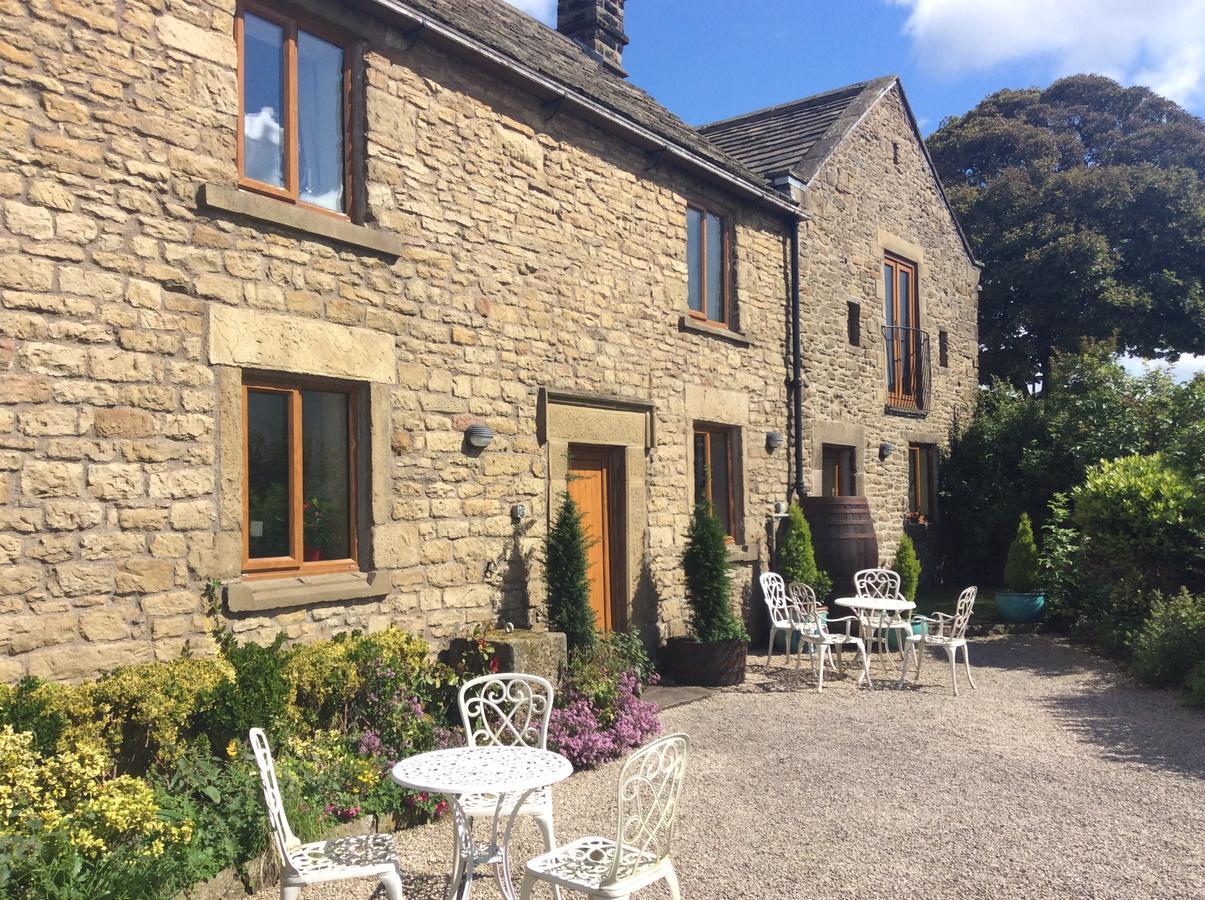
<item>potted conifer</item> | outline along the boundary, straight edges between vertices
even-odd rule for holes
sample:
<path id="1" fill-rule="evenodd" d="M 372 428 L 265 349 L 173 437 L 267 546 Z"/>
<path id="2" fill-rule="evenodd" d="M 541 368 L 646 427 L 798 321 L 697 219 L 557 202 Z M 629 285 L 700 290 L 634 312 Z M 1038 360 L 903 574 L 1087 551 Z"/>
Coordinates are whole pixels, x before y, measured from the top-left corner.
<path id="1" fill-rule="evenodd" d="M 704 500 L 696 506 L 682 562 L 686 580 L 686 596 L 691 610 L 690 637 L 669 639 L 666 653 L 677 683 L 706 686 L 724 686 L 744 682 L 748 635 L 743 625 L 733 613 L 730 605 L 731 575 L 724 529 Z"/>
<path id="2" fill-rule="evenodd" d="M 787 514 L 783 535 L 778 550 L 778 571 L 786 584 L 803 583 L 812 588 L 820 602 L 824 602 L 832 588 L 832 581 L 828 574 L 817 566 L 810 526 L 798 502 L 792 501 Z M 791 630 L 790 635 L 793 642 L 789 652 L 797 652 L 800 641 L 798 633 Z M 785 644 L 788 634 L 782 631 L 781 636 Z"/>
<path id="3" fill-rule="evenodd" d="M 1045 598 L 1040 586 L 1039 558 L 1030 519 L 1027 513 L 1022 513 L 1016 534 L 1009 548 L 1004 573 L 1005 590 L 996 591 L 996 605 L 1000 615 L 1005 621 L 1015 623 L 1030 623 L 1036 621 L 1042 616 L 1045 604 Z"/>
<path id="4" fill-rule="evenodd" d="M 921 571 L 921 567 L 912 539 L 906 534 L 902 534 L 890 568 L 900 576 L 900 594 L 910 602 L 915 602 Z M 900 639 L 898 630 L 889 628 L 887 638 L 888 649 L 894 651 L 899 649 Z M 922 633 L 925 628 L 924 622 L 914 622 L 911 629 L 914 634 Z"/>
<path id="5" fill-rule="evenodd" d="M 568 649 L 592 645 L 596 638 L 596 616 L 590 604 L 590 587 L 586 552 L 589 546 L 584 531 L 581 512 L 571 496 L 566 492 L 562 494 L 560 510 L 547 538 L 546 563 L 549 626 L 552 630 L 564 632 Z"/>

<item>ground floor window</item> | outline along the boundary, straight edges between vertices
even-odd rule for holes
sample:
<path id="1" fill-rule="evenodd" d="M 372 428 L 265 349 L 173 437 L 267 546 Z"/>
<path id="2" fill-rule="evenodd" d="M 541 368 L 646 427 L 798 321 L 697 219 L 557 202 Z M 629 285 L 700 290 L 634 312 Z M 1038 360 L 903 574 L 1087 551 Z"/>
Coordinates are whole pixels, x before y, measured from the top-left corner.
<path id="1" fill-rule="evenodd" d="M 829 497 L 856 496 L 856 460 L 855 447 L 824 444 L 822 450 L 822 496 Z"/>
<path id="2" fill-rule="evenodd" d="M 354 389 L 320 381 L 264 379 L 244 382 L 244 572 L 269 573 L 336 571 L 357 568 L 355 432 L 358 400 Z"/>
<path id="3" fill-rule="evenodd" d="M 720 521 L 729 537 L 735 539 L 736 504 L 735 495 L 734 461 L 735 429 L 718 426 L 696 425 L 694 429 L 694 481 L 696 502 L 705 499 L 710 500 L 713 512 Z"/>
<path id="4" fill-rule="evenodd" d="M 935 515 L 935 494 L 936 446 L 932 444 L 909 444 L 909 520 L 922 523 L 932 521 Z"/>

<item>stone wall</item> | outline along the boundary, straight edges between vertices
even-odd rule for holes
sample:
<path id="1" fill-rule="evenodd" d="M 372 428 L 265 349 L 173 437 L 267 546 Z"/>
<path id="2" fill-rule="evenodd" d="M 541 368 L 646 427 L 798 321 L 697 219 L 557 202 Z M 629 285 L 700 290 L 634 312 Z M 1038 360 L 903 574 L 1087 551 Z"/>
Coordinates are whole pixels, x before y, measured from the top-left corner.
<path id="1" fill-rule="evenodd" d="M 763 556 L 765 513 L 786 491 L 787 453 L 765 451 L 765 432 L 786 430 L 783 222 L 671 169 L 650 166 L 644 153 L 565 113 L 551 118 L 536 99 L 420 41 L 413 48 L 380 24 L 338 13 L 339 25 L 366 39 L 367 197 L 373 248 L 330 238 L 329 220 L 224 210 L 200 203 L 234 185 L 237 106 L 232 2 L 28 3 L 0 0 L 0 643 L 0 677 L 74 678 L 208 644 L 201 590 L 207 579 L 240 582 L 240 370 L 264 359 L 289 372 L 306 363 L 362 383 L 369 416 L 362 523 L 368 578 L 341 600 L 301 584 L 285 608 L 234 613 L 228 621 L 243 636 L 266 641 L 282 628 L 292 640 L 397 624 L 440 643 L 477 623 L 530 607 L 537 622 L 544 602 L 540 558 L 546 524 L 548 451 L 536 428 L 540 388 L 629 398 L 653 405 L 654 441 L 644 460 L 647 515 L 639 583 L 647 628 L 661 634 L 682 632 L 681 548 L 691 508 L 690 399 L 718 386 L 727 392 L 714 409 L 740 427 L 743 536 L 751 561 Z M 739 324 L 749 345 L 678 328 L 686 303 L 684 206 L 689 199 L 727 209 L 735 220 L 735 274 Z M 479 456 L 463 451 L 463 430 L 480 420 L 498 436 Z M 300 355 L 261 340 L 266 332 L 302 342 Z M 805 284 L 819 284 L 823 269 L 811 261 Z M 515 503 L 531 511 L 521 523 L 509 515 Z M 739 581 L 749 603 L 749 565 Z M 973 339 L 973 314 L 958 335 Z M 362 351 L 382 345 L 393 360 Z"/>
<path id="2" fill-rule="evenodd" d="M 821 443 L 852 445 L 858 449 L 859 484 L 870 503 L 883 560 L 892 558 L 907 514 L 908 442 L 946 444 L 954 416 L 970 411 L 977 385 L 978 347 L 977 322 L 978 272 L 968 257 L 910 125 L 896 86 L 873 106 L 817 174 L 803 201 L 811 220 L 805 224 L 801 241 L 801 274 L 803 301 L 805 467 L 812 472 L 809 494 L 821 493 Z M 886 413 L 886 361 L 882 328 L 885 323 L 882 266 L 885 251 L 917 263 L 921 327 L 929 332 L 931 343 L 931 406 L 922 417 Z M 852 346 L 848 340 L 847 303 L 860 304 L 861 346 Z M 948 331 L 949 366 L 939 366 L 938 332 Z M 895 445 L 895 452 L 880 462 L 879 447 L 883 441 Z"/>

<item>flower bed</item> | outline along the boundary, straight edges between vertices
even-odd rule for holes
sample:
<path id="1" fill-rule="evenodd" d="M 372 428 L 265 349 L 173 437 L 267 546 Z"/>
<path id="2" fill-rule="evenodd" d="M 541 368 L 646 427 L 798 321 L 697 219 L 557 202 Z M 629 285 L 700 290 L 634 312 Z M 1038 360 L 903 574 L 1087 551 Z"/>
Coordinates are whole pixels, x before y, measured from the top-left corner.
<path id="1" fill-rule="evenodd" d="M 207 659 L 188 657 L 119 669 L 92 683 L 59 686 L 32 679 L 0 688 L 0 896 L 17 900 L 48 900 L 167 897 L 232 866 L 246 879 L 246 864 L 261 857 L 270 841 L 259 781 L 246 738 L 250 726 L 264 727 L 271 741 L 289 823 L 302 840 L 316 840 L 338 824 L 367 816 L 390 820 L 398 827 L 427 821 L 444 812 L 443 798 L 401 790 L 386 777 L 395 761 L 413 753 L 463 743 L 456 710 L 456 692 L 467 677 L 490 668 L 491 648 L 479 639 L 477 655 L 456 671 L 431 659 L 427 643 L 395 628 L 367 635 L 355 633 L 288 649 L 280 638 L 268 646 L 238 643 L 229 632 L 218 631 L 219 656 Z M 650 674 L 632 654 L 603 643 L 593 657 L 576 659 L 560 691 L 557 737 L 549 742 L 581 767 L 614 758 L 658 729 L 654 706 L 638 699 L 639 678 Z"/>

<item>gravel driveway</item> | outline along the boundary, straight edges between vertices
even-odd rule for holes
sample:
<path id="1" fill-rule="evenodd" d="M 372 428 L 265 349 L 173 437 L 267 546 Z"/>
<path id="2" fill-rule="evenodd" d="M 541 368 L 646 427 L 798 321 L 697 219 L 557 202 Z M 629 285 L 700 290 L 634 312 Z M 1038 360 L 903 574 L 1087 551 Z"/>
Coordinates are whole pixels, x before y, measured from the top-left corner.
<path id="1" fill-rule="evenodd" d="M 979 690 L 950 695 L 946 665 L 927 659 L 920 689 L 856 691 L 852 679 L 833 679 L 818 696 L 807 675 L 752 657 L 748 684 L 663 713 L 666 730 L 690 733 L 693 751 L 674 858 L 685 898 L 1146 898 L 1205 898 L 1205 714 L 1182 707 L 1175 693 L 1143 689 L 1084 651 L 1044 636 L 1017 635 L 976 640 L 970 649 Z M 586 833 L 612 834 L 616 764 L 572 777 L 555 792 L 558 835 L 565 840 Z M 451 840 L 448 822 L 397 834 L 397 843 L 408 877 L 408 899 L 442 898 Z M 306 888 L 302 900 L 369 898 L 374 885 L 362 882 Z M 539 851 L 535 828 L 523 822 L 515 842 L 519 859 Z M 474 897 L 499 897 L 492 880 L 480 879 Z M 669 894 L 658 884 L 638 896 L 664 898 Z"/>

